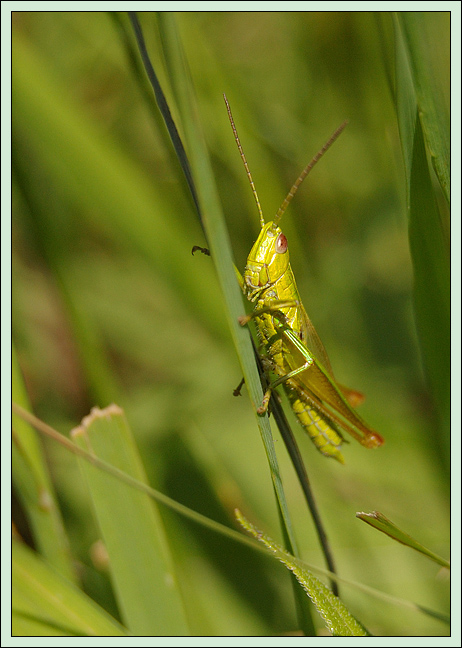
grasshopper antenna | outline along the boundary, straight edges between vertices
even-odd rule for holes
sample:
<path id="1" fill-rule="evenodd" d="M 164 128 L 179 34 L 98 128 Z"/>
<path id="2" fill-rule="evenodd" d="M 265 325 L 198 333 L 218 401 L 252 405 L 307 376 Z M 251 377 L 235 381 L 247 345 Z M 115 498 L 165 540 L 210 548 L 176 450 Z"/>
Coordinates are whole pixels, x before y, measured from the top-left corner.
<path id="1" fill-rule="evenodd" d="M 274 224 L 277 225 L 297 191 L 300 185 L 314 166 L 336 140 L 349 122 L 346 120 L 339 126 L 326 143 L 318 152 L 304 169 L 292 187 L 278 210 L 274 219 Z"/>
<path id="2" fill-rule="evenodd" d="M 259 212 L 261 228 L 265 225 L 265 223 L 262 210 L 258 196 L 246 158 L 240 142 L 236 127 L 234 122 L 229 103 L 225 94 L 223 94 L 224 100 L 226 105 L 229 118 L 233 131 L 235 140 L 248 177 L 255 200 Z"/>

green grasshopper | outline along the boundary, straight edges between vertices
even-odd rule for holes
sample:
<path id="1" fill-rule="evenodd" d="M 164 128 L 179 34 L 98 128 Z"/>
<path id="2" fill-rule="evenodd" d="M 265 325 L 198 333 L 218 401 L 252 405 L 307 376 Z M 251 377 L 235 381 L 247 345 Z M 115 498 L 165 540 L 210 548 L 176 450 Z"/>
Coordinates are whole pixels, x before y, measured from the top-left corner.
<path id="1" fill-rule="evenodd" d="M 239 319 L 242 326 L 254 319 L 264 354 L 262 358 L 266 370 L 279 376 L 269 387 L 258 410 L 261 415 L 266 412 L 272 391 L 282 383 L 295 415 L 312 440 L 317 449 L 324 455 L 345 463 L 339 448 L 344 440 L 342 433 L 347 432 L 367 448 L 375 448 L 383 444 L 383 438 L 363 421 L 353 409 L 365 399 L 361 393 L 339 385 L 335 380 L 329 359 L 322 343 L 301 302 L 292 269 L 290 265 L 287 239 L 278 225 L 281 218 L 301 183 L 316 163 L 328 149 L 346 126 L 346 122 L 339 127 L 328 141 L 304 169 L 292 187 L 272 221 L 265 223 L 260 203 L 246 159 L 236 129 L 229 104 L 225 96 L 225 102 L 236 142 L 247 173 L 260 216 L 261 231 L 249 254 L 243 277 L 238 276 L 242 290 L 250 302 L 256 302 L 255 309 L 251 315 Z"/>

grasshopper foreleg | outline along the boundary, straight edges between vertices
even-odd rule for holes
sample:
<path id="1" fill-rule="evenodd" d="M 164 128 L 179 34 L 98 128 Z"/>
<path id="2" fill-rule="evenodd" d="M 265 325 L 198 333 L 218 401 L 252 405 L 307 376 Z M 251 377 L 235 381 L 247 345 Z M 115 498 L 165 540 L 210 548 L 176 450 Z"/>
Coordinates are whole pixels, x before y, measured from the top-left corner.
<path id="1" fill-rule="evenodd" d="M 210 250 L 207 248 L 195 245 L 192 249 L 192 255 L 194 255 L 196 251 L 200 251 L 203 254 L 209 256 L 211 256 Z"/>
<path id="2" fill-rule="evenodd" d="M 238 320 L 241 326 L 244 326 L 250 322 L 254 318 L 259 317 L 264 314 L 270 313 L 283 324 L 286 324 L 287 322 L 285 315 L 279 310 L 282 308 L 289 308 L 300 305 L 298 301 L 290 300 L 292 301 L 280 301 L 274 302 L 270 305 L 266 307 L 255 309 L 251 314 L 244 316 L 239 317 Z"/>
<path id="3" fill-rule="evenodd" d="M 268 306 L 254 310 L 250 315 L 240 317 L 238 320 L 242 327 L 254 318 L 266 314 L 271 314 L 280 323 L 280 327 L 276 330 L 274 334 L 270 339 L 266 341 L 266 346 L 270 347 L 274 342 L 282 337 L 284 328 L 287 327 L 287 318 L 280 309 L 283 308 L 290 308 L 298 305 L 298 301 L 291 300 L 289 301 L 281 301 L 273 302 Z M 261 360 L 266 360 L 269 366 L 265 368 L 267 372 L 273 370 L 280 374 L 280 378 L 270 384 L 265 392 L 261 405 L 257 408 L 257 413 L 261 415 L 267 412 L 272 392 L 277 386 L 290 379 L 294 376 L 306 370 L 312 363 L 312 361 L 306 363 L 302 366 L 286 374 L 282 374 L 282 369 L 268 357 L 263 356 Z"/>
<path id="4" fill-rule="evenodd" d="M 264 414 L 267 410 L 272 391 L 278 386 L 283 383 L 291 380 L 295 376 L 301 373 L 311 367 L 313 363 L 312 361 L 308 361 L 301 366 L 281 376 L 269 385 L 268 389 L 266 391 L 261 404 L 257 410 L 258 414 Z M 279 372 L 282 370 L 273 366 L 273 369 Z"/>
<path id="5" fill-rule="evenodd" d="M 245 382 L 245 378 L 242 378 L 242 379 L 237 387 L 234 389 L 233 394 L 236 397 L 241 395 L 241 389 Z"/>

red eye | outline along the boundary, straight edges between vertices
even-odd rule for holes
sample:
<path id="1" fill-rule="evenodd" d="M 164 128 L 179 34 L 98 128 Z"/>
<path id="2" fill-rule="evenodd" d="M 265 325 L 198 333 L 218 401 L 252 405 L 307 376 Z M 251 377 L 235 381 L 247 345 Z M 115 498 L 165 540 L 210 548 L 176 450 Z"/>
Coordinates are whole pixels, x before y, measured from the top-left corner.
<path id="1" fill-rule="evenodd" d="M 287 240 L 284 234 L 282 233 L 278 236 L 275 247 L 277 253 L 282 254 L 286 252 L 288 247 Z"/>

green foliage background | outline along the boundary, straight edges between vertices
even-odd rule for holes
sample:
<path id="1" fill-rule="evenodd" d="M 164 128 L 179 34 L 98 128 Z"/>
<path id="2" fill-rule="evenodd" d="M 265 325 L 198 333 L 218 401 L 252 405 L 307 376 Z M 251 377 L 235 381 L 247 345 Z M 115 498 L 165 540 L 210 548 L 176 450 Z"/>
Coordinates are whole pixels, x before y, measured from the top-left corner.
<path id="1" fill-rule="evenodd" d="M 14 13 L 13 17 L 13 338 L 33 409 L 38 416 L 62 431 L 69 432 L 94 405 L 105 407 L 113 401 L 124 408 L 152 485 L 210 518 L 232 525 L 236 505 L 273 539 L 281 536 L 266 459 L 245 388 L 241 399 L 231 395 L 242 375 L 228 331 L 220 290 L 209 257 L 191 254 L 192 245 L 205 245 L 194 207 L 160 117 L 147 105 L 129 62 L 115 20 L 107 13 Z M 199 117 L 208 145 L 237 264 L 241 270 L 258 230 L 257 214 L 221 96 L 226 91 L 266 217 L 273 216 L 300 170 L 346 117 L 348 129 L 310 176 L 282 220 L 303 302 L 329 353 L 338 380 L 367 394 L 362 416 L 386 438 L 386 445 L 372 453 L 353 442 L 345 448 L 345 467 L 319 456 L 299 427 L 295 430 L 332 544 L 340 575 L 442 612 L 448 607 L 448 584 L 431 563 L 356 520 L 355 511 L 379 510 L 435 552 L 449 556 L 449 436 L 423 372 L 413 309 L 413 271 L 409 249 L 405 175 L 393 95 L 393 27 L 391 14 L 332 12 L 291 13 L 193 12 L 176 15 L 197 95 Z M 297 628 L 289 579 L 283 566 L 168 514 L 175 556 L 193 614 L 195 634 L 279 634 Z M 107 574 L 91 556 L 98 534 L 75 458 L 49 441 L 44 444 L 72 550 L 84 590 L 112 615 L 118 614 Z M 349 608 L 374 635 L 445 635 L 446 627 L 429 617 L 378 602 L 344 585 L 342 595 Z M 301 554 L 306 563 L 324 565 L 299 486 L 275 429 L 276 448 Z M 434 49 L 434 64 L 449 105 L 449 15 L 424 14 Z M 177 121 L 155 14 L 139 14 L 148 48 Z M 443 223 L 448 223 L 447 206 L 433 179 Z M 16 525 L 27 538 L 27 526 L 15 508 Z"/>

